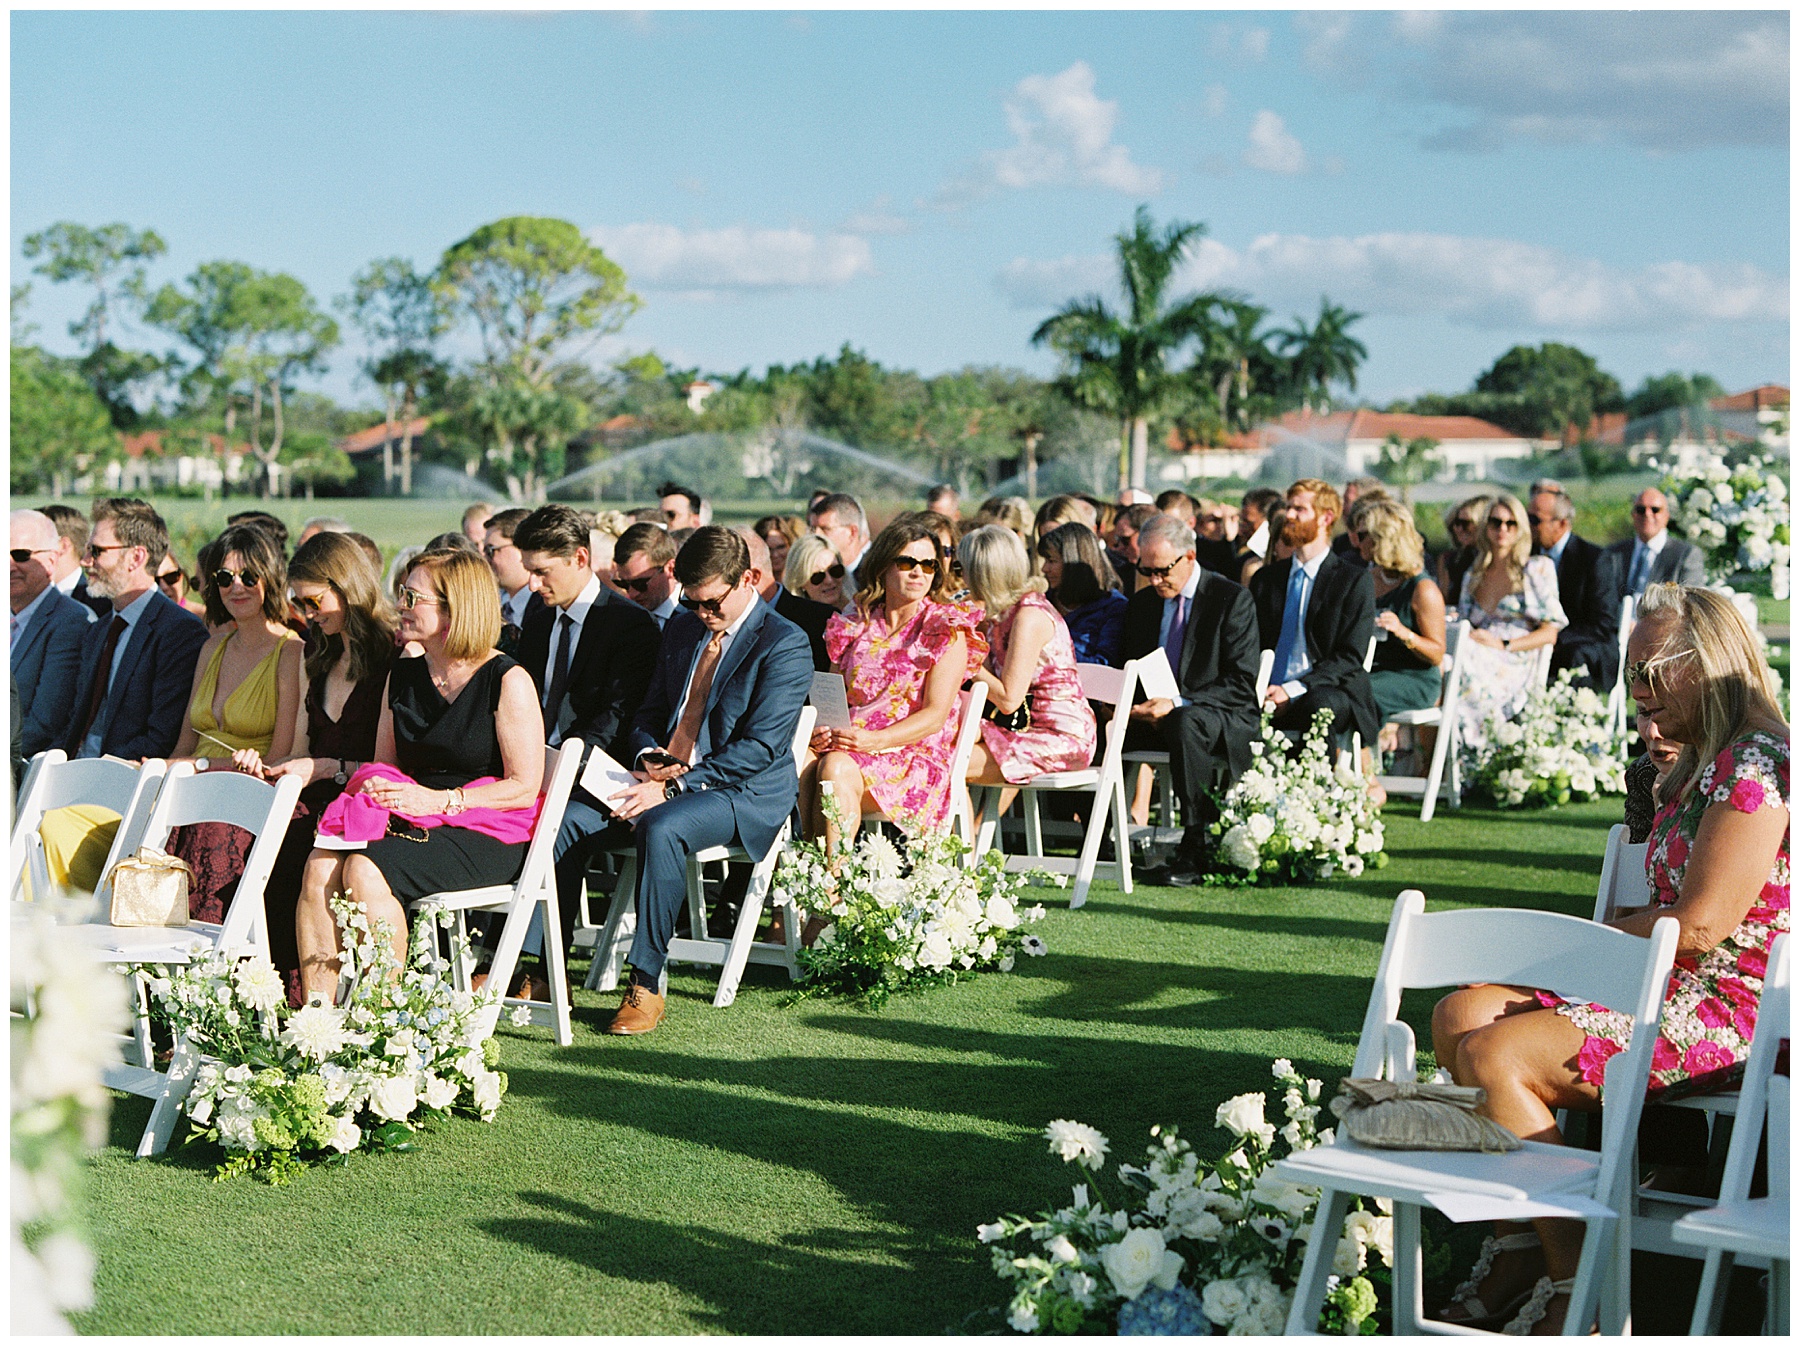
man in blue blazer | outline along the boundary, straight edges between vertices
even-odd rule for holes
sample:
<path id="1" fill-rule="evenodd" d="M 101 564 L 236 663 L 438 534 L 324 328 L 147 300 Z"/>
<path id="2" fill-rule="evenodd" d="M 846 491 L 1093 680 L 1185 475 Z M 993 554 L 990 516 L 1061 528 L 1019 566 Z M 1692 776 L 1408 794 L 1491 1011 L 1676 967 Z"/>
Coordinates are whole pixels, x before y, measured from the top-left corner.
<path id="1" fill-rule="evenodd" d="M 14 721 L 19 733 L 15 765 L 55 745 L 67 728 L 74 700 L 83 637 L 90 623 L 88 611 L 63 593 L 53 583 L 53 568 L 59 545 L 55 522 L 35 510 L 20 510 L 10 516 L 11 678 L 19 699 Z M 20 782 L 15 770 L 15 789 Z"/>
<path id="2" fill-rule="evenodd" d="M 665 626 L 656 669 L 635 722 L 632 739 L 638 782 L 607 800 L 615 819 L 634 828 L 638 860 L 635 937 L 629 956 L 632 976 L 609 1032 L 622 1035 L 652 1032 L 664 1014 L 664 997 L 657 992 L 677 917 L 685 901 L 687 858 L 698 850 L 735 843 L 754 856 L 764 854 L 797 804 L 797 775 L 791 745 L 815 670 L 807 637 L 758 596 L 745 541 L 727 528 L 709 525 L 695 531 L 674 562 L 683 608 Z"/>
<path id="3" fill-rule="evenodd" d="M 131 761 L 169 756 L 178 740 L 206 631 L 200 619 L 158 592 L 153 576 L 168 547 L 167 527 L 151 505 L 142 500 L 115 498 L 98 501 L 93 508 L 93 528 L 83 559 L 90 593 L 109 600 L 112 613 L 87 627 L 81 648 L 80 671 L 63 745 L 72 758 L 108 755 Z"/>

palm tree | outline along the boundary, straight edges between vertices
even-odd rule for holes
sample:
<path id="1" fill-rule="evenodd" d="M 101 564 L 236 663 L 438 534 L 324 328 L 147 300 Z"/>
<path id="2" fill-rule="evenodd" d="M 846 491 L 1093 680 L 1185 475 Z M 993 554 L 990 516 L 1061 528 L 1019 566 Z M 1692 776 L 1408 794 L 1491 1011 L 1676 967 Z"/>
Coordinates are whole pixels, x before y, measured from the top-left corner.
<path id="1" fill-rule="evenodd" d="M 1074 402 L 1118 416 L 1121 421 L 1121 487 L 1144 487 L 1147 475 L 1149 417 L 1180 392 L 1181 376 L 1168 367 L 1182 346 L 1203 334 L 1218 296 L 1202 293 L 1168 300 L 1166 294 L 1172 275 L 1193 242 L 1205 233 L 1205 224 L 1171 221 L 1158 233 L 1146 206 L 1138 207 L 1132 230 L 1115 235 L 1125 310 L 1116 314 L 1097 294 L 1071 301 L 1037 328 L 1031 338 L 1033 345 L 1048 345 L 1064 359 L 1064 372 L 1057 384 Z"/>
<path id="2" fill-rule="evenodd" d="M 1246 406 L 1259 382 L 1252 376 L 1273 364 L 1266 346 L 1267 334 L 1259 335 L 1256 330 L 1268 313 L 1267 309 L 1241 300 L 1225 299 L 1220 302 L 1221 320 L 1211 323 L 1203 335 L 1203 350 L 1200 358 L 1222 431 L 1228 433 L 1232 427 L 1232 399 L 1235 392 L 1239 422 L 1246 418 Z"/>
<path id="3" fill-rule="evenodd" d="M 1328 407 L 1330 384 L 1340 382 L 1354 392 L 1358 366 L 1367 356 L 1366 346 L 1348 334 L 1348 328 L 1366 315 L 1330 303 L 1328 297 L 1322 296 L 1317 320 L 1309 330 L 1304 319 L 1296 316 L 1293 327 L 1270 334 L 1289 358 L 1294 387 L 1306 409 L 1311 410 L 1315 393 L 1320 404 Z"/>

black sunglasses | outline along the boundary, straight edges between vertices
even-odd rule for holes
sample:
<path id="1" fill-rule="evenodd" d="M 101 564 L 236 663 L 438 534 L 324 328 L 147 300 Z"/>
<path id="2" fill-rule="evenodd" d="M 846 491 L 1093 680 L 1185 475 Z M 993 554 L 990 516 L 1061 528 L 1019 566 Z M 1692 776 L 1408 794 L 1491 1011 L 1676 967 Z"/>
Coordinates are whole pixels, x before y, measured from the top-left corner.
<path id="1" fill-rule="evenodd" d="M 210 578 L 215 588 L 221 591 L 229 589 L 234 582 L 241 580 L 245 588 L 254 588 L 260 584 L 262 578 L 252 571 L 247 569 L 236 572 L 221 567 L 212 573 Z"/>
<path id="2" fill-rule="evenodd" d="M 14 563 L 23 564 L 28 563 L 32 556 L 40 554 L 54 554 L 56 548 L 32 549 L 17 548 L 10 551 L 11 558 Z"/>
<path id="3" fill-rule="evenodd" d="M 1181 563 L 1178 561 L 1162 567 L 1152 567 L 1141 564 L 1134 566 L 1137 573 L 1144 578 L 1155 580 L 1171 575 L 1174 569 Z"/>
<path id="4" fill-rule="evenodd" d="M 923 559 L 904 555 L 895 558 L 891 565 L 905 572 L 910 572 L 916 569 L 928 575 L 935 575 L 939 569 L 939 562 L 934 558 Z"/>
<path id="5" fill-rule="evenodd" d="M 155 578 L 160 585 L 172 587 L 184 581 L 186 576 L 180 569 L 157 574 Z"/>
<path id="6" fill-rule="evenodd" d="M 615 579 L 615 583 L 623 591 L 630 593 L 645 594 L 656 576 L 656 571 L 649 574 L 631 579 Z"/>
<path id="7" fill-rule="evenodd" d="M 1452 521 L 1451 527 L 1455 529 L 1461 529 L 1472 528 L 1476 526 L 1476 520 L 1466 517 L 1458 517 Z"/>
<path id="8" fill-rule="evenodd" d="M 490 544 L 484 544 L 481 550 L 486 558 L 491 561 L 498 551 L 504 550 L 515 545 L 512 541 L 507 541 L 497 546 Z"/>
<path id="9" fill-rule="evenodd" d="M 826 569 L 813 572 L 809 579 L 808 584 L 816 586 L 825 583 L 828 578 L 841 580 L 846 575 L 846 567 L 841 563 L 835 563 Z"/>
<path id="10" fill-rule="evenodd" d="M 682 594 L 677 599 L 678 605 L 689 612 L 704 613 L 717 617 L 722 616 L 722 605 L 730 595 L 729 593 L 713 599 L 694 599 Z"/>
<path id="11" fill-rule="evenodd" d="M 1631 512 L 1635 516 L 1640 516 L 1666 513 L 1666 507 L 1656 506 L 1634 505 Z"/>

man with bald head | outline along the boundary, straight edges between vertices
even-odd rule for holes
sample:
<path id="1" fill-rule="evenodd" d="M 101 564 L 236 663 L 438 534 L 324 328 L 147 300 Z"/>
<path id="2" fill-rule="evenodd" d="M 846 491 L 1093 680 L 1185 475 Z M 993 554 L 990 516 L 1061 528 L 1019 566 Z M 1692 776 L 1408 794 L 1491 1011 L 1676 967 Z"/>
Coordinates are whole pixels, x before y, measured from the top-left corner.
<path id="1" fill-rule="evenodd" d="M 18 740 L 14 766 L 51 747 L 66 732 L 73 710 L 83 637 L 89 623 L 88 609 L 62 593 L 53 581 L 60 540 L 54 521 L 35 510 L 19 510 L 10 515 L 11 677 L 18 698 L 15 723 Z"/>
<path id="2" fill-rule="evenodd" d="M 1621 600 L 1627 595 L 1640 599 L 1649 583 L 1669 582 L 1695 587 L 1705 583 L 1704 555 L 1696 545 L 1673 537 L 1669 534 L 1670 510 L 1668 499 L 1659 489 L 1649 488 L 1640 493 L 1633 502 L 1631 520 L 1635 537 L 1611 545 L 1606 549 L 1615 559 L 1618 575 L 1618 595 Z"/>
<path id="3" fill-rule="evenodd" d="M 812 651 L 815 670 L 823 672 L 832 668 L 824 639 L 825 628 L 835 611 L 828 605 L 789 592 L 773 575 L 772 560 L 766 541 L 751 528 L 739 526 L 731 530 L 744 540 L 749 549 L 753 585 L 763 600 L 771 604 L 779 615 L 794 623 L 807 635 Z"/>

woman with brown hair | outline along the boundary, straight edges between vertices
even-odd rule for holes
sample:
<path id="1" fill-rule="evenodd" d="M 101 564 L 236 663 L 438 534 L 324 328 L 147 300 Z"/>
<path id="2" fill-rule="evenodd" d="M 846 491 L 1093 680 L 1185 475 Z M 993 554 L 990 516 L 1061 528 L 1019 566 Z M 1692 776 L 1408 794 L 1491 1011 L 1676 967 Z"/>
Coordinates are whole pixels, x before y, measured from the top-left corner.
<path id="1" fill-rule="evenodd" d="M 330 998 L 339 974 L 341 945 L 328 899 L 341 893 L 361 906 L 372 924 L 386 922 L 397 958 L 404 959 L 407 940 L 406 903 L 440 892 L 509 884 L 518 877 L 537 810 L 545 747 L 542 712 L 529 672 L 493 648 L 502 628 L 497 585 L 485 560 L 475 552 L 445 548 L 424 552 L 411 564 L 401 591 L 399 636 L 421 650 L 393 661 L 377 731 L 374 760 L 353 776 L 346 791 L 387 812 L 387 832 L 357 849 L 315 847 L 306 863 L 295 923 L 302 981 L 309 1000 Z"/>
<path id="2" fill-rule="evenodd" d="M 192 593 L 189 577 L 170 549 L 165 555 L 154 575 L 159 589 L 162 594 L 197 616 L 205 616 L 205 605 Z"/>
<path id="3" fill-rule="evenodd" d="M 794 516 L 770 515 L 755 520 L 753 530 L 768 546 L 771 557 L 771 576 L 778 584 L 782 581 L 789 549 L 806 533 L 804 520 Z"/>

